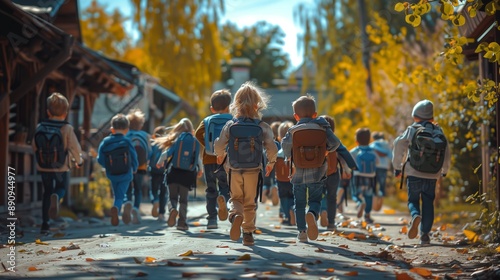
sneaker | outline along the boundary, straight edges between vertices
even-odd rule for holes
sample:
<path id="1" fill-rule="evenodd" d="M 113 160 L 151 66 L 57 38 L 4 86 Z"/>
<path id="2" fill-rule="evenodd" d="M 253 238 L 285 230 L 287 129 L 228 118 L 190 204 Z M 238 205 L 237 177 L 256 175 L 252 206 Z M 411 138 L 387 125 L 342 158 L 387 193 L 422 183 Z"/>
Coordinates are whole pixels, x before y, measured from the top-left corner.
<path id="1" fill-rule="evenodd" d="M 300 242 L 308 242 L 308 236 L 306 232 L 307 231 L 300 231 L 297 236 L 297 240 Z"/>
<path id="2" fill-rule="evenodd" d="M 336 231 L 337 229 L 336 225 L 334 224 L 330 224 L 327 226 L 327 230 L 330 231 Z"/>
<path id="3" fill-rule="evenodd" d="M 115 206 L 114 205 L 111 209 L 111 225 L 114 226 L 118 226 L 119 222 L 118 212 L 118 208 Z"/>
<path id="4" fill-rule="evenodd" d="M 357 218 L 361 218 L 365 209 L 366 205 L 364 202 L 362 203 L 361 203 L 356 206 L 357 212 Z"/>
<path id="5" fill-rule="evenodd" d="M 262 200 L 261 202 L 265 204 L 266 203 L 269 196 L 269 191 L 270 193 L 269 189 L 264 189 L 262 195 Z"/>
<path id="6" fill-rule="evenodd" d="M 421 216 L 419 215 L 414 215 L 410 223 L 408 233 L 408 237 L 409 239 L 413 239 L 417 237 L 419 225 L 421 221 Z"/>
<path id="7" fill-rule="evenodd" d="M 156 201 L 153 203 L 152 212 L 152 216 L 154 217 L 158 217 L 159 213 L 159 203 L 160 202 Z"/>
<path id="8" fill-rule="evenodd" d="M 131 211 L 132 217 L 132 223 L 135 224 L 140 224 L 140 220 L 141 220 L 139 211 L 138 209 L 134 207 Z"/>
<path id="9" fill-rule="evenodd" d="M 308 227 L 307 230 L 307 235 L 310 240 L 316 240 L 318 236 L 318 228 L 316 220 L 316 218 L 312 212 L 308 212 L 306 215 L 306 222 Z"/>
<path id="10" fill-rule="evenodd" d="M 50 204 L 49 211 L 48 213 L 50 218 L 54 220 L 58 218 L 59 214 L 59 199 L 58 195 L 54 193 L 50 197 Z"/>
<path id="11" fill-rule="evenodd" d="M 270 193 L 271 191 L 271 196 L 272 204 L 273 206 L 277 206 L 279 203 L 279 199 L 278 188 L 276 187 L 272 187 Z"/>
<path id="12" fill-rule="evenodd" d="M 189 229 L 188 225 L 184 224 L 178 224 L 176 228 L 177 230 L 186 231 Z"/>
<path id="13" fill-rule="evenodd" d="M 423 245 L 429 245 L 430 243 L 430 238 L 428 233 L 423 233 L 420 238 L 420 244 Z"/>
<path id="14" fill-rule="evenodd" d="M 370 224 L 374 223 L 374 220 L 372 219 L 370 214 L 365 214 L 364 219 L 366 223 Z"/>
<path id="15" fill-rule="evenodd" d="M 47 222 L 43 222 L 41 228 L 40 233 L 45 235 L 46 234 L 50 233 L 50 227 L 48 223 Z"/>
<path id="16" fill-rule="evenodd" d="M 122 220 L 124 224 L 128 225 L 131 221 L 131 214 L 132 206 L 131 202 L 127 202 L 124 204 L 124 208 L 122 216 Z"/>
<path id="17" fill-rule="evenodd" d="M 241 225 L 243 221 L 243 217 L 240 215 L 235 215 L 232 220 L 232 223 L 230 231 L 230 239 L 234 241 L 236 241 L 240 238 L 241 234 Z"/>
<path id="18" fill-rule="evenodd" d="M 160 222 L 164 223 L 165 221 L 166 223 L 166 219 L 164 214 L 159 214 L 158 217 L 157 221 Z"/>
<path id="19" fill-rule="evenodd" d="M 254 245 L 254 241 L 253 234 L 250 232 L 244 232 L 243 235 L 243 242 L 242 240 L 243 245 L 248 246 L 252 246 Z"/>
<path id="20" fill-rule="evenodd" d="M 167 223 L 169 227 L 173 227 L 175 225 L 178 213 L 179 212 L 175 209 L 171 209 L 170 212 L 169 217 L 167 221 Z"/>
<path id="21" fill-rule="evenodd" d="M 292 226 L 296 225 L 296 221 L 295 212 L 293 209 L 288 210 L 290 211 L 290 219 L 289 221 L 291 226 Z"/>
<path id="22" fill-rule="evenodd" d="M 322 211 L 320 215 L 320 223 L 321 227 L 327 227 L 328 225 L 328 218 L 327 211 Z"/>
<path id="23" fill-rule="evenodd" d="M 218 227 L 217 220 L 215 219 L 209 219 L 207 225 L 207 229 L 217 229 Z"/>
<path id="24" fill-rule="evenodd" d="M 227 220 L 228 216 L 228 213 L 227 204 L 224 196 L 220 195 L 217 197 L 218 211 L 218 216 L 220 221 L 224 221 Z"/>

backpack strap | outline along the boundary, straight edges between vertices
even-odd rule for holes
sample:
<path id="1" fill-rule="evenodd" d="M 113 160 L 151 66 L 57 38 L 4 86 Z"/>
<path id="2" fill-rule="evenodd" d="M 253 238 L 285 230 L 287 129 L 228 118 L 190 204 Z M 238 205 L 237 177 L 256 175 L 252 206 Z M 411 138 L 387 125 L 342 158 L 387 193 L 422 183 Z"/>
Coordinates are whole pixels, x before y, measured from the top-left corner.
<path id="1" fill-rule="evenodd" d="M 400 188 L 401 190 L 403 187 L 404 183 L 404 179 L 405 167 L 409 160 L 408 158 L 407 161 L 406 160 L 402 167 L 401 173 Z"/>

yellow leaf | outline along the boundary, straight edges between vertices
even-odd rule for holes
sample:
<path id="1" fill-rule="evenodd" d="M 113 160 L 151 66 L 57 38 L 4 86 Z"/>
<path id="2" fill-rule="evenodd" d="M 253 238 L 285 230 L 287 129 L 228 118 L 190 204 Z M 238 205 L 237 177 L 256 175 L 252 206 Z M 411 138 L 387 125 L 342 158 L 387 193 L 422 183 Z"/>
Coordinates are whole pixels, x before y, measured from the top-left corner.
<path id="1" fill-rule="evenodd" d="M 35 243 L 38 245 L 48 245 L 50 244 L 46 242 L 42 242 L 40 239 L 36 239 Z"/>
<path id="2" fill-rule="evenodd" d="M 251 258 L 250 254 L 245 254 L 243 255 L 237 258 L 239 259 L 236 259 L 241 261 L 244 260 L 251 260 Z"/>
<path id="3" fill-rule="evenodd" d="M 178 256 L 189 256 L 193 255 L 193 251 L 191 250 L 189 250 L 181 254 L 178 254 Z"/>
<path id="4" fill-rule="evenodd" d="M 429 270 L 423 268 L 413 267 L 415 268 L 411 268 L 410 271 L 418 274 L 421 276 L 426 277 L 430 277 L 432 274 L 433 273 Z"/>
<path id="5" fill-rule="evenodd" d="M 384 214 L 394 214 L 397 212 L 393 209 L 385 209 L 383 210 Z"/>
<path id="6" fill-rule="evenodd" d="M 500 246 L 499 246 L 494 250 L 498 253 L 500 253 Z"/>
<path id="7" fill-rule="evenodd" d="M 463 232 L 464 234 L 467 238 L 468 239 L 473 243 L 476 243 L 478 241 L 479 235 L 473 231 L 468 230 L 464 230 Z"/>

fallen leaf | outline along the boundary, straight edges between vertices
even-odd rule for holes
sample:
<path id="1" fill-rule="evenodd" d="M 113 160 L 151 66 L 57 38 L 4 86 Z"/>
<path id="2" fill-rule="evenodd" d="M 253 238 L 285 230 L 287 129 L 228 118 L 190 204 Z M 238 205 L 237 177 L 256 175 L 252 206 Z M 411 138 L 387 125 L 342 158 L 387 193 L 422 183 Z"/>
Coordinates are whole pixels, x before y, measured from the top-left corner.
<path id="1" fill-rule="evenodd" d="M 500 253 L 500 246 L 499 246 L 494 250 L 498 253 Z"/>
<path id="2" fill-rule="evenodd" d="M 361 223 L 361 227 L 364 228 L 366 228 L 368 224 L 366 223 L 368 222 L 364 221 Z"/>
<path id="3" fill-rule="evenodd" d="M 361 252 L 357 252 L 353 255 L 360 256 L 365 256 L 365 253 Z"/>
<path id="4" fill-rule="evenodd" d="M 464 235 L 473 243 L 476 243 L 478 241 L 479 235 L 473 231 L 467 230 L 463 230 Z"/>
<path id="5" fill-rule="evenodd" d="M 28 271 L 38 271 L 38 269 L 36 267 L 32 266 L 28 268 Z"/>
<path id="6" fill-rule="evenodd" d="M 342 244 L 337 247 L 342 248 L 348 249 L 350 247 L 346 244 Z"/>
<path id="7" fill-rule="evenodd" d="M 410 274 L 404 273 L 396 273 L 396 280 L 414 280 L 414 278 L 409 275 Z"/>
<path id="8" fill-rule="evenodd" d="M 401 234 L 407 234 L 408 233 L 408 229 L 406 225 L 402 227 L 399 231 Z"/>
<path id="9" fill-rule="evenodd" d="M 410 271 L 418 274 L 421 276 L 426 277 L 430 277 L 432 274 L 433 273 L 429 270 L 424 268 L 414 267 L 415 268 L 411 268 Z"/>
<path id="10" fill-rule="evenodd" d="M 355 233 L 351 233 L 346 236 L 345 237 L 350 240 L 353 240 L 355 238 L 356 234 Z"/>
<path id="11" fill-rule="evenodd" d="M 156 262 L 156 258 L 152 257 L 146 257 L 144 261 L 146 263 L 151 263 Z"/>
<path id="12" fill-rule="evenodd" d="M 193 255 L 193 251 L 191 250 L 189 250 L 181 254 L 178 254 L 178 256 L 189 256 Z"/>
<path id="13" fill-rule="evenodd" d="M 278 275 L 280 274 L 276 271 L 265 271 L 261 273 L 264 275 Z"/>
<path id="14" fill-rule="evenodd" d="M 274 228 L 277 229 L 281 229 L 281 225 L 275 225 Z"/>
<path id="15" fill-rule="evenodd" d="M 326 272 L 330 272 L 331 273 L 335 272 L 335 269 L 333 268 L 328 268 L 327 267 Z"/>
<path id="16" fill-rule="evenodd" d="M 256 234 L 262 234 L 262 231 L 258 229 L 257 229 L 253 232 Z"/>
<path id="17" fill-rule="evenodd" d="M 92 258 L 86 258 L 85 260 L 88 262 L 92 262 L 95 260 Z"/>
<path id="18" fill-rule="evenodd" d="M 167 262 L 167 266 L 177 267 L 184 266 L 184 265 L 183 263 L 179 263 L 168 261 Z"/>
<path id="19" fill-rule="evenodd" d="M 385 209 L 383 210 L 384 214 L 394 214 L 397 212 L 393 209 Z"/>
<path id="20" fill-rule="evenodd" d="M 65 236 L 65 233 L 59 232 L 57 234 L 56 232 L 53 236 L 53 238 L 60 238 Z"/>
<path id="21" fill-rule="evenodd" d="M 188 278 L 193 277 L 198 275 L 197 273 L 191 272 L 183 272 L 182 275 L 183 278 Z"/>
<path id="22" fill-rule="evenodd" d="M 447 229 L 447 225 L 446 224 L 442 224 L 444 225 L 441 225 L 440 229 L 439 227 L 440 231 L 445 231 Z"/>
<path id="23" fill-rule="evenodd" d="M 50 244 L 46 242 L 42 242 L 40 239 L 36 239 L 35 243 L 38 245 L 48 245 Z"/>
<path id="24" fill-rule="evenodd" d="M 343 275 L 350 276 L 358 276 L 358 272 L 356 271 L 351 271 L 346 273 Z"/>
<path id="25" fill-rule="evenodd" d="M 215 247 L 220 248 L 229 248 L 229 246 L 227 245 L 218 245 Z"/>
<path id="26" fill-rule="evenodd" d="M 143 272 L 138 272 L 136 275 L 136 277 L 143 277 L 149 275 L 147 273 Z"/>
<path id="27" fill-rule="evenodd" d="M 237 260 L 241 261 L 246 260 L 244 261 L 251 260 L 251 258 L 250 254 L 245 254 L 239 257 L 238 258 Z"/>
<path id="28" fill-rule="evenodd" d="M 192 223 L 194 224 L 192 225 L 197 226 L 201 226 L 201 223 L 198 221 L 196 221 Z"/>
<path id="29" fill-rule="evenodd" d="M 469 252 L 468 249 L 464 248 L 460 248 L 456 249 L 457 252 L 463 254 L 467 254 Z"/>

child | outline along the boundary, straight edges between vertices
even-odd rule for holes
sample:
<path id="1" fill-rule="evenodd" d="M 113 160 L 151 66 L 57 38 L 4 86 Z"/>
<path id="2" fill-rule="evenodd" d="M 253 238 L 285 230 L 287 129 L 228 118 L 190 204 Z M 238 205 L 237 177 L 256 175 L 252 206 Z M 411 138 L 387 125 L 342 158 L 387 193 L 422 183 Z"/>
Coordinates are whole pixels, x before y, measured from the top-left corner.
<path id="1" fill-rule="evenodd" d="M 165 170 L 164 165 L 157 169 L 156 164 L 162 153 L 162 151 L 158 144 L 154 144 L 152 147 L 152 154 L 149 160 L 149 169 L 151 181 L 152 203 L 153 203 L 152 214 L 153 217 L 158 217 L 158 221 L 165 222 L 165 210 L 167 198 L 169 195 L 168 190 L 165 184 L 163 183 L 164 179 L 164 174 Z M 152 141 L 159 137 L 165 136 L 169 130 L 166 126 L 159 126 L 154 129 Z"/>
<path id="2" fill-rule="evenodd" d="M 278 190 L 275 179 L 275 170 L 273 169 L 270 174 L 269 176 L 263 178 L 263 191 L 262 202 L 264 203 L 266 202 L 268 198 L 270 198 L 273 206 L 275 206 L 279 204 L 279 195 Z M 275 139 L 275 143 L 277 146 L 278 150 L 281 149 L 279 141 L 276 141 L 278 134 L 278 128 L 281 123 L 282 122 L 276 121 L 275 121 L 270 124 L 270 126 L 273 132 L 273 138 Z"/>
<path id="3" fill-rule="evenodd" d="M 125 137 L 129 129 L 129 122 L 126 116 L 122 114 L 116 114 L 111 121 L 111 134 L 103 139 L 103 141 L 99 144 L 97 162 L 106 169 L 106 175 L 111 182 L 114 198 L 113 206 L 111 209 L 111 224 L 116 227 L 119 223 L 118 217 L 126 195 L 126 192 L 133 178 L 133 173 L 137 172 L 138 164 L 137 155 L 134 147 L 129 139 Z M 132 204 L 129 202 L 125 202 L 122 218 L 123 224 L 129 224 L 131 220 L 131 214 Z"/>
<path id="4" fill-rule="evenodd" d="M 41 234 L 47 234 L 50 228 L 48 223 L 49 218 L 54 219 L 58 218 L 60 200 L 65 196 L 66 190 L 69 184 L 69 176 L 70 162 L 75 164 L 77 168 L 81 167 L 83 163 L 82 153 L 81 148 L 72 126 L 65 121 L 68 112 L 69 104 L 67 99 L 61 93 L 53 93 L 47 99 L 47 110 L 48 120 L 42 122 L 37 126 L 32 145 L 36 156 L 37 164 L 37 169 L 41 175 L 43 188 L 42 213 L 42 219 Z"/>
<path id="5" fill-rule="evenodd" d="M 127 116 L 130 123 L 130 129 L 126 136 L 128 138 L 132 141 L 132 143 L 136 150 L 139 167 L 136 173 L 134 173 L 133 180 L 127 192 L 127 199 L 131 201 L 133 195 L 134 199 L 132 213 L 132 223 L 136 224 L 140 224 L 140 213 L 139 211 L 142 198 L 142 187 L 144 179 L 147 174 L 148 162 L 152 152 L 150 142 L 150 135 L 144 131 L 141 130 L 145 122 L 144 113 L 139 109 L 131 109 Z"/>
<path id="6" fill-rule="evenodd" d="M 235 241 L 239 240 L 243 228 L 243 245 L 250 246 L 254 245 L 254 239 L 252 234 L 255 229 L 257 191 L 261 186 L 261 177 L 263 149 L 265 149 L 268 162 L 265 168 L 265 177 L 269 175 L 276 161 L 277 148 L 274 142 L 272 130 L 268 124 L 261 121 L 261 111 L 267 108 L 267 98 L 262 90 L 251 82 L 246 82 L 238 89 L 230 106 L 230 111 L 235 118 L 225 124 L 219 137 L 215 142 L 215 151 L 218 157 L 218 162 L 222 164 L 224 159 L 230 187 L 231 197 L 229 201 L 230 208 L 229 219 L 231 223 L 230 238 Z M 227 162 L 225 159 L 226 149 L 227 147 Z"/>
<path id="7" fill-rule="evenodd" d="M 169 210 L 168 226 L 174 226 L 178 214 L 177 230 L 187 231 L 189 229 L 187 221 L 188 191 L 196 187 L 196 183 L 197 177 L 201 177 L 202 173 L 202 167 L 199 155 L 200 143 L 193 137 L 194 129 L 190 119 L 183 118 L 172 129 L 166 136 L 156 138 L 153 143 L 158 144 L 160 148 L 164 151 L 158 161 L 156 166 L 159 168 L 164 165 L 165 160 L 168 160 L 166 167 L 167 171 L 165 182 L 168 183 L 171 207 Z M 179 204 L 179 210 L 176 209 Z"/>
<path id="8" fill-rule="evenodd" d="M 286 225 L 296 225 L 296 221 L 295 217 L 293 187 L 292 183 L 290 183 L 290 162 L 285 160 L 283 149 L 280 148 L 277 155 L 277 161 L 274 168 L 275 172 L 279 196 L 280 206 L 280 210 L 282 218 L 282 223 Z M 281 140 L 285 135 L 289 129 L 293 126 L 293 122 L 289 121 L 286 121 L 281 123 L 278 129 L 278 135 L 277 140 L 281 142 Z"/>
<path id="9" fill-rule="evenodd" d="M 312 240 L 316 239 L 318 235 L 318 227 L 316 223 L 318 217 L 320 213 L 320 207 L 323 190 L 324 182 L 326 178 L 327 162 L 325 157 L 328 153 L 336 150 L 340 144 L 339 140 L 334 134 L 330 127 L 329 123 L 323 118 L 317 118 L 316 106 L 314 98 L 309 95 L 300 97 L 292 103 L 294 113 L 294 117 L 297 122 L 286 134 L 282 141 L 282 147 L 284 154 L 287 159 L 291 158 L 292 162 L 295 166 L 295 172 L 292 176 L 293 191 L 295 199 L 295 212 L 297 228 L 299 232 L 297 238 L 299 242 L 307 242 L 308 238 Z M 310 167 L 300 167 L 303 166 L 309 166 L 304 163 L 300 162 L 300 158 L 311 159 L 315 164 Z M 322 144 L 320 145 L 315 143 L 315 149 L 311 150 L 307 147 L 312 145 L 312 140 Z M 305 211 L 306 203 L 310 207 L 306 215 Z M 314 135 L 321 135 L 320 139 Z M 314 158 L 309 158 L 312 153 Z M 304 145 L 298 145 L 305 141 Z"/>
<path id="10" fill-rule="evenodd" d="M 217 215 L 222 222 L 228 218 L 227 202 L 229 199 L 229 187 L 227 181 L 227 175 L 225 170 L 221 169 L 215 172 L 218 167 L 217 162 L 217 158 L 213 150 L 213 143 L 219 135 L 222 128 L 228 120 L 232 119 L 232 115 L 229 112 L 229 105 L 231 102 L 231 94 L 227 89 L 223 89 L 214 92 L 211 97 L 210 104 L 210 109 L 213 115 L 206 117 L 199 125 L 195 132 L 196 137 L 203 147 L 203 163 L 205 172 L 206 188 L 206 208 L 208 216 L 207 219 L 207 229 L 218 229 Z"/>
<path id="11" fill-rule="evenodd" d="M 346 178 L 350 176 L 350 171 L 356 169 L 357 169 L 356 162 L 344 145 L 340 144 L 336 151 L 329 153 L 327 157 L 328 166 L 327 177 L 325 181 L 325 189 L 324 187 L 325 194 L 322 200 L 320 222 L 321 226 L 327 227 L 327 230 L 332 231 L 336 231 L 336 224 L 335 222 L 337 206 L 337 193 L 341 175 L 338 166 L 341 162 L 342 170 L 342 177 Z M 335 132 L 335 122 L 333 118 L 324 114 L 322 117 L 328 121 L 333 132 Z"/>
<path id="12" fill-rule="evenodd" d="M 370 215 L 372 208 L 373 198 L 373 194 L 375 186 L 376 166 L 378 159 L 374 151 L 369 146 L 371 134 L 369 128 L 360 128 L 356 130 L 355 138 L 358 145 L 349 151 L 355 159 L 359 169 L 353 171 L 353 176 L 351 179 L 351 193 L 353 200 L 356 204 L 357 213 L 357 217 L 360 218 L 364 215 L 364 220 L 368 223 L 372 223 L 374 222 Z"/>
<path id="13" fill-rule="evenodd" d="M 378 186 L 378 191 L 375 186 L 374 192 L 373 205 L 373 210 L 378 211 L 382 208 L 383 198 L 385 195 L 385 190 L 388 170 L 390 169 L 392 157 L 392 151 L 389 144 L 386 140 L 383 132 L 373 132 L 372 135 L 373 142 L 370 143 L 370 147 L 375 151 L 379 159 L 379 160 L 376 166 L 376 183 Z"/>
<path id="14" fill-rule="evenodd" d="M 395 177 L 401 177 L 402 170 L 407 173 L 408 202 L 408 207 L 412 218 L 408 232 L 408 237 L 411 239 L 417 237 L 420 224 L 420 244 L 425 245 L 430 244 L 430 239 L 429 235 L 434 219 L 434 207 L 433 203 L 435 196 L 435 192 L 436 182 L 439 177 L 445 177 L 450 167 L 450 151 L 449 146 L 442 130 L 434 121 L 433 116 L 433 103 L 428 100 L 422 100 L 415 105 L 412 112 L 414 123 L 410 126 L 399 136 L 394 141 L 393 157 L 392 162 L 395 172 Z M 416 155 L 413 153 L 416 140 L 413 136 L 420 133 L 416 131 L 424 130 L 429 131 L 433 136 L 442 140 L 431 143 L 425 147 L 432 147 L 436 149 L 420 158 L 421 152 L 418 150 Z M 422 206 L 420 209 L 420 198 L 422 201 Z M 425 157 L 428 155 L 432 156 L 429 158 Z"/>

